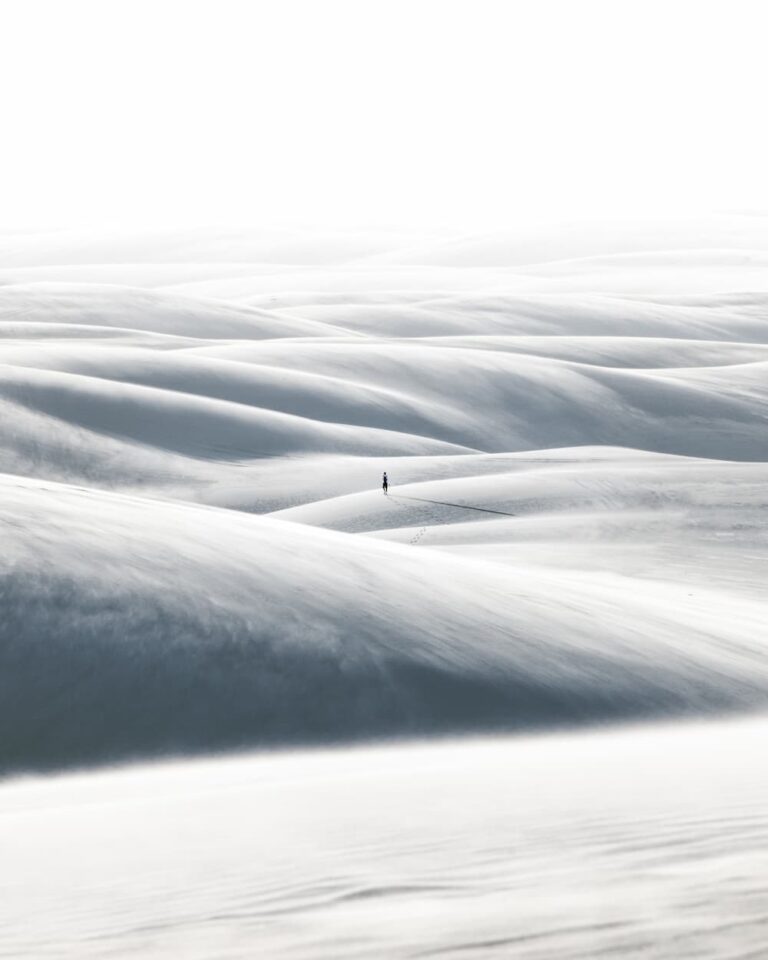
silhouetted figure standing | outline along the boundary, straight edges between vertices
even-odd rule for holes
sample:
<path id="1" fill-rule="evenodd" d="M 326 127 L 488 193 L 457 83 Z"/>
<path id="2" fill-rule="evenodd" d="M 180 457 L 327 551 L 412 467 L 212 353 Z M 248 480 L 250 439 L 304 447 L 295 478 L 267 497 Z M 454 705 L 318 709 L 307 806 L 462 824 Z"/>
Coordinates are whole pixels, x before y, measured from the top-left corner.
<path id="1" fill-rule="evenodd" d="M 383 474 L 382 486 L 384 495 L 387 495 L 388 491 L 388 481 L 387 474 L 385 471 Z"/>

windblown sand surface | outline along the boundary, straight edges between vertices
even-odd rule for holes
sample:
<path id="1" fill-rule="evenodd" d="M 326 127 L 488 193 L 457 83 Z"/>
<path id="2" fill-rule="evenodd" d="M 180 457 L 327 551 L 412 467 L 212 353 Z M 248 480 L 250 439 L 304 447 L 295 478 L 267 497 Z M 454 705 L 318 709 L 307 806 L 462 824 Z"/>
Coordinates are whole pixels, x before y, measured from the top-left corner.
<path id="1" fill-rule="evenodd" d="M 758 957 L 768 917 L 761 902 L 764 721 L 717 718 L 768 708 L 768 600 L 768 221 L 761 217 L 677 224 L 476 237 L 221 235 L 129 237 L 5 235 L 0 250 L 0 769 L 9 774 L 218 751 L 334 743 L 334 751 L 215 760 L 9 782 L 0 791 L 0 823 L 11 908 L 0 924 L 13 956 L 272 957 Z M 472 741 L 344 747 L 352 741 L 470 734 Z M 20 912 L 33 899 L 48 918 L 24 932 Z M 632 720 L 641 726 L 598 735 L 588 725 Z M 58 866 L 40 869 L 55 845 Z"/>

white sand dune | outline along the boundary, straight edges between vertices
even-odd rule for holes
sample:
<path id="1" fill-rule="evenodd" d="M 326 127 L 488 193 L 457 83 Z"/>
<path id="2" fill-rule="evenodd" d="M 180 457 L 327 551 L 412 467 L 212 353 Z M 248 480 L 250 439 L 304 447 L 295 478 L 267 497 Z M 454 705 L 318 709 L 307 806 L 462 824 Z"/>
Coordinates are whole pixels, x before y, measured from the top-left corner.
<path id="1" fill-rule="evenodd" d="M 768 469 L 764 463 L 749 464 L 668 456 L 596 447 L 550 451 L 547 459 L 530 459 L 524 455 L 499 458 L 493 473 L 402 484 L 391 470 L 389 497 L 383 498 L 378 491 L 366 491 L 286 509 L 279 513 L 281 518 L 342 530 L 373 530 L 392 527 L 428 508 L 444 506 L 436 523 L 463 527 L 482 518 L 470 516 L 470 510 L 486 510 L 510 515 L 520 520 L 555 515 L 564 522 L 597 511 L 614 512 L 619 518 L 627 512 L 640 510 L 701 512 L 713 526 L 722 520 L 722 511 L 742 511 L 744 523 L 751 518 L 757 530 L 768 507 L 765 491 Z"/>
<path id="2" fill-rule="evenodd" d="M 330 336 L 340 332 L 313 321 L 287 320 L 256 308 L 219 302 L 211 303 L 158 292 L 110 285 L 37 283 L 28 285 L 11 285 L 0 288 L 0 324 L 35 323 L 76 324 L 82 326 L 113 327 L 145 330 L 160 334 L 175 334 L 186 337 L 255 339 L 288 336 Z"/>
<path id="3" fill-rule="evenodd" d="M 325 422 L 251 406 L 148 387 L 109 382 L 85 376 L 12 367 L 4 376 L 0 396 L 5 411 L 0 429 L 7 457 L 12 463 L 34 458 L 41 462 L 38 475 L 76 474 L 77 451 L 92 446 L 95 455 L 120 448 L 126 471 L 131 471 L 134 447 L 207 460 L 266 457 L 315 451 L 396 456 L 400 455 L 466 451 L 464 447 L 397 431 Z M 103 442 L 91 442 L 93 436 L 103 438 Z"/>
<path id="4" fill-rule="evenodd" d="M 477 451 L 499 453 L 587 445 L 626 447 L 684 455 L 756 461 L 768 458 L 764 415 L 768 394 L 765 360 L 717 366 L 664 367 L 639 369 L 569 361 L 502 350 L 449 347 L 427 341 L 294 339 L 238 342 L 216 347 L 169 336 L 131 334 L 84 336 L 38 337 L 34 328 L 0 341 L 0 400 L 7 410 L 0 426 L 0 464 L 6 471 L 113 486 L 135 482 L 139 461 L 156 460 L 157 468 L 146 473 L 148 483 L 157 472 L 190 484 L 205 476 L 226 483 L 225 470 L 209 472 L 207 463 L 237 464 L 242 477 L 260 474 L 262 458 L 288 454 L 357 454 L 379 458 Z M 361 479 L 363 488 L 372 485 L 379 463 Z M 309 483 L 308 497 L 319 500 L 326 492 Z M 663 362 L 660 343 L 654 341 L 654 362 Z M 707 360 L 715 359 L 716 345 L 707 345 Z M 630 356 L 630 345 L 623 341 L 619 349 Z M 686 361 L 696 352 L 683 348 Z"/>
<path id="5" fill-rule="evenodd" d="M 546 335 L 535 336 L 513 335 L 499 336 L 487 335 L 463 336 L 429 337 L 429 345 L 475 350 L 480 349 L 538 356 L 598 366 L 635 369 L 724 366 L 768 360 L 768 344 L 717 340 L 698 340 L 655 337 L 607 336 L 570 336 Z"/>
<path id="6" fill-rule="evenodd" d="M 574 958 L 696 957 L 706 959 L 761 957 L 765 943 L 766 766 L 761 761 L 768 728 L 765 719 L 584 734 L 290 754 L 169 765 L 17 782 L 0 790 L 0 842 L 11 883 L 5 884 L 0 929 L 7 952 L 17 957 L 145 957 L 151 960 L 262 956 L 340 960 L 443 957 L 452 960 Z M 29 923 L 29 904 L 37 905 L 35 923 Z"/>
<path id="7" fill-rule="evenodd" d="M 630 337 L 637 340 L 636 350 L 644 349 L 641 338 L 727 340 L 762 343 L 766 342 L 766 293 L 719 293 L 710 297 L 614 295 L 588 293 L 510 293 L 502 284 L 480 293 L 429 295 L 390 296 L 391 303 L 382 302 L 383 296 L 349 292 L 345 297 L 322 298 L 315 293 L 303 298 L 252 299 L 252 303 L 277 307 L 282 313 L 336 323 L 349 329 L 370 334 L 405 337 L 472 336 L 505 336 Z M 673 279 L 678 272 L 670 267 Z"/>
<path id="8" fill-rule="evenodd" d="M 1 940 L 12 957 L 171 957 L 414 958 L 759 957 L 765 943 L 763 719 L 724 716 L 768 711 L 765 574 L 768 566 L 768 226 L 766 218 L 731 217 L 674 224 L 585 225 L 488 236 L 172 232 L 104 238 L 92 233 L 3 234 L 0 241 L 0 740 Z M 186 755 L 310 746 L 316 751 L 194 760 Z M 66 774 L 68 767 L 129 761 L 130 770 Z M 429 736 L 445 743 L 363 746 L 360 741 Z M 636 729 L 596 732 L 587 728 L 630 720 Z"/>
<path id="9" fill-rule="evenodd" d="M 405 546 L 226 511 L 116 495 L 5 477 L 0 520 L 4 530 L 2 715 L 4 768 L 58 765 L 144 754 L 271 743 L 492 727 L 545 725 L 768 705 L 768 666 L 759 632 L 768 612 L 761 594 L 751 599 L 714 587 L 693 597 L 686 585 L 628 578 L 616 573 L 493 564 L 434 552 L 426 565 L 423 553 Z"/>
<path id="10" fill-rule="evenodd" d="M 414 342 L 307 342 L 282 345 L 280 341 L 202 348 L 204 355 L 314 372 L 347 380 L 356 379 L 418 398 L 433 418 L 434 437 L 485 451 L 533 450 L 545 447 L 600 444 L 631 447 L 692 456 L 759 460 L 768 457 L 761 411 L 768 389 L 761 367 L 743 366 L 723 374 L 719 368 L 639 370 L 610 368 L 505 352 L 448 348 L 421 340 Z"/>

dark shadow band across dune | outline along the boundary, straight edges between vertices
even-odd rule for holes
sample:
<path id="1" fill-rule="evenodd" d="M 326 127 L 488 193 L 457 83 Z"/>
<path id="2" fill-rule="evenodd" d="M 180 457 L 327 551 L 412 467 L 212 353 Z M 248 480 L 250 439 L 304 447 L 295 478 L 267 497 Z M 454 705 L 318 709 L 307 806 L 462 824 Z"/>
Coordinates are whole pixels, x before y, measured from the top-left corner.
<path id="1" fill-rule="evenodd" d="M 407 500 L 416 501 L 460 509 L 512 517 L 516 516 L 516 514 L 508 512 L 465 504 L 453 503 L 417 497 L 408 496 L 397 494 L 390 494 L 393 498 Z"/>
<path id="2" fill-rule="evenodd" d="M 762 608 L 743 600 L 723 613 L 722 598 L 706 598 L 694 606 L 674 592 L 587 577 L 570 584 L 553 573 L 517 570 L 435 554 L 425 566 L 422 553 L 403 546 L 236 513 L 7 478 L 2 483 L 0 518 L 4 549 L 0 581 L 0 768 L 4 773 L 189 752 L 492 729 L 515 729 L 768 706 L 768 668 L 761 648 Z"/>

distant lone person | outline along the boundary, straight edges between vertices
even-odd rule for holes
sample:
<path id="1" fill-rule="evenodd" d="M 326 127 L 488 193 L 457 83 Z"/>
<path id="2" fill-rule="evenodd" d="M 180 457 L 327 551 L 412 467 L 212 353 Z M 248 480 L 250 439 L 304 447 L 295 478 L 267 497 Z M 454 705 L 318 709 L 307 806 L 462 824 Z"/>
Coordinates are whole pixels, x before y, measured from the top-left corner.
<path id="1" fill-rule="evenodd" d="M 388 481 L 387 474 L 385 471 L 383 474 L 382 486 L 384 495 L 387 495 L 388 491 Z"/>

